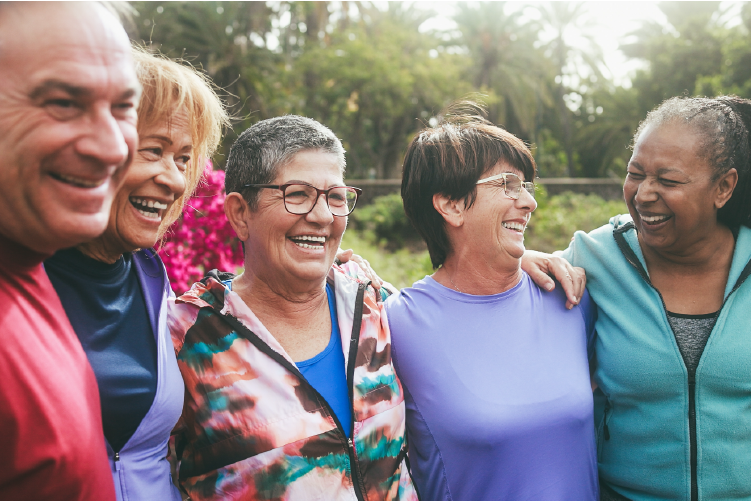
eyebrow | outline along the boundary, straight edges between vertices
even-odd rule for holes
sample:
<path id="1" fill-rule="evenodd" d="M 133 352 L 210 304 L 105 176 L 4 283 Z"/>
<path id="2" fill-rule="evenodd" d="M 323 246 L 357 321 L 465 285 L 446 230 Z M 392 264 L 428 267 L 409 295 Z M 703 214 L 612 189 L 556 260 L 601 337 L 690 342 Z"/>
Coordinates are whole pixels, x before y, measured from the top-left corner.
<path id="1" fill-rule="evenodd" d="M 43 82 L 31 91 L 30 96 L 33 99 L 37 99 L 43 95 L 51 91 L 58 90 L 66 93 L 76 98 L 85 97 L 89 97 L 94 94 L 90 88 L 70 84 L 61 80 L 51 79 Z M 121 94 L 119 99 L 128 99 L 140 96 L 140 88 L 133 87 L 128 89 Z"/>
<path id="2" fill-rule="evenodd" d="M 312 184 L 306 181 L 300 180 L 290 180 L 285 183 L 280 183 L 283 184 L 302 184 L 306 185 L 313 186 Z M 348 185 L 342 184 L 335 184 L 333 185 L 329 185 L 328 189 L 338 187 L 345 187 Z"/>
<path id="3" fill-rule="evenodd" d="M 644 171 L 644 169 L 637 161 L 633 161 L 633 160 L 629 162 L 628 166 L 633 166 L 638 169 L 642 171 Z"/>
<path id="4" fill-rule="evenodd" d="M 143 139 L 152 139 L 163 142 L 169 145 L 173 145 L 173 141 L 169 137 L 157 134 L 149 134 L 151 135 L 144 136 Z M 194 145 L 190 144 L 183 147 L 180 151 L 188 150 L 192 150 Z"/>
<path id="5" fill-rule="evenodd" d="M 153 139 L 161 141 L 171 145 L 173 144 L 172 140 L 169 137 L 156 134 L 151 134 L 143 137 L 145 138 L 143 139 Z"/>

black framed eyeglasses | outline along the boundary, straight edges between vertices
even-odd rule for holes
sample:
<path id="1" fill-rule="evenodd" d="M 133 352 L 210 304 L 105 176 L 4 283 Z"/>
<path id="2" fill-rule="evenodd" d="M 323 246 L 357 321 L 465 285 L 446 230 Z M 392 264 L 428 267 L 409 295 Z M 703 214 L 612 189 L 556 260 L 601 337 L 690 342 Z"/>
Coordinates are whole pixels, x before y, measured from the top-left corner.
<path id="1" fill-rule="evenodd" d="M 510 198 L 515 200 L 519 198 L 522 187 L 534 198 L 535 194 L 535 186 L 533 182 L 523 182 L 520 177 L 512 173 L 501 173 L 503 174 L 494 175 L 477 181 L 477 185 L 493 182 L 500 182 L 504 190 L 505 195 Z"/>
<path id="2" fill-rule="evenodd" d="M 244 188 L 262 188 L 277 189 L 282 191 L 285 209 L 291 214 L 300 215 L 305 215 L 311 212 L 321 195 L 325 195 L 327 205 L 332 215 L 341 217 L 350 215 L 355 207 L 358 198 L 363 191 L 359 188 L 348 186 L 337 186 L 325 190 L 303 183 L 288 183 L 282 185 L 260 184 L 252 184 L 244 185 Z"/>

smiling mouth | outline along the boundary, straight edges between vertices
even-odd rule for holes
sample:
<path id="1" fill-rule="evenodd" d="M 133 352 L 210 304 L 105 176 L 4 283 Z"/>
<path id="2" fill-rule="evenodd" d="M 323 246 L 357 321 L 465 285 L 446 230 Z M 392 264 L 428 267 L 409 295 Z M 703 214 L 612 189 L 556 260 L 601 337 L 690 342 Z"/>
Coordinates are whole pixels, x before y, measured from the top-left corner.
<path id="1" fill-rule="evenodd" d="M 669 215 L 649 216 L 640 215 L 640 219 L 647 225 L 656 225 L 665 222 L 673 217 Z"/>
<path id="2" fill-rule="evenodd" d="M 165 210 L 168 208 L 168 205 L 157 201 L 144 199 L 136 197 L 130 197 L 129 201 L 136 209 L 140 213 L 146 217 L 157 220 L 161 220 Z"/>
<path id="3" fill-rule="evenodd" d="M 525 230 L 526 226 L 526 225 L 520 223 L 512 222 L 503 222 L 502 225 L 504 228 L 521 233 L 523 234 Z"/>
<path id="4" fill-rule="evenodd" d="M 323 249 L 326 239 L 326 238 L 322 236 L 313 236 L 304 235 L 300 236 L 288 237 L 294 244 L 300 247 L 308 249 Z"/>
<path id="5" fill-rule="evenodd" d="M 73 176 L 50 172 L 49 175 L 55 179 L 59 181 L 76 187 L 85 188 L 95 188 L 100 186 L 106 182 L 106 179 L 98 180 L 94 181 L 86 179 L 78 178 Z"/>

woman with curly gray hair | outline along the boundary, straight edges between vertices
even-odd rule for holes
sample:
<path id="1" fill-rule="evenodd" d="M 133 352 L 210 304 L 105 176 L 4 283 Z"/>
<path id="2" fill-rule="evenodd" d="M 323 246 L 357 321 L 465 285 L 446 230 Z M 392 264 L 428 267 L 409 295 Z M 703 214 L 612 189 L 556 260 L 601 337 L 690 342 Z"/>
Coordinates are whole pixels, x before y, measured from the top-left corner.
<path id="1" fill-rule="evenodd" d="M 623 192 L 630 214 L 613 217 L 609 224 L 588 234 L 579 231 L 562 257 L 587 271 L 589 292 L 598 306 L 596 353 L 597 365 L 594 373 L 599 472 L 603 500 L 710 500 L 751 498 L 751 384 L 748 373 L 751 362 L 751 232 L 750 153 L 751 101 L 731 96 L 715 98 L 672 98 L 648 114 L 636 132 Z"/>

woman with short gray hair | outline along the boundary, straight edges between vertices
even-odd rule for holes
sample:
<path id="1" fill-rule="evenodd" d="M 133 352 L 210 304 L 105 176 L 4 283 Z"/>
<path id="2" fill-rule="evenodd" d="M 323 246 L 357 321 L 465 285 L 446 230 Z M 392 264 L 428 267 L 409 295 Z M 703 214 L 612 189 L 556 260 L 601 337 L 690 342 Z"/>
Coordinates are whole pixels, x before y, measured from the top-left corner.
<path id="1" fill-rule="evenodd" d="M 193 500 L 241 499 L 246 500 L 417 500 L 406 464 L 405 405 L 401 386 L 390 358 L 390 334 L 383 317 L 383 302 L 360 268 L 353 263 L 334 265 L 335 254 L 360 190 L 343 184 L 344 150 L 334 133 L 316 121 L 298 116 L 285 116 L 259 122 L 244 132 L 233 145 L 227 162 L 225 213 L 244 246 L 244 272 L 238 276 L 214 270 L 174 303 L 170 315 L 172 337 L 187 389 L 183 416 L 186 427 L 179 432 L 178 449 L 181 453 L 180 482 Z"/>

